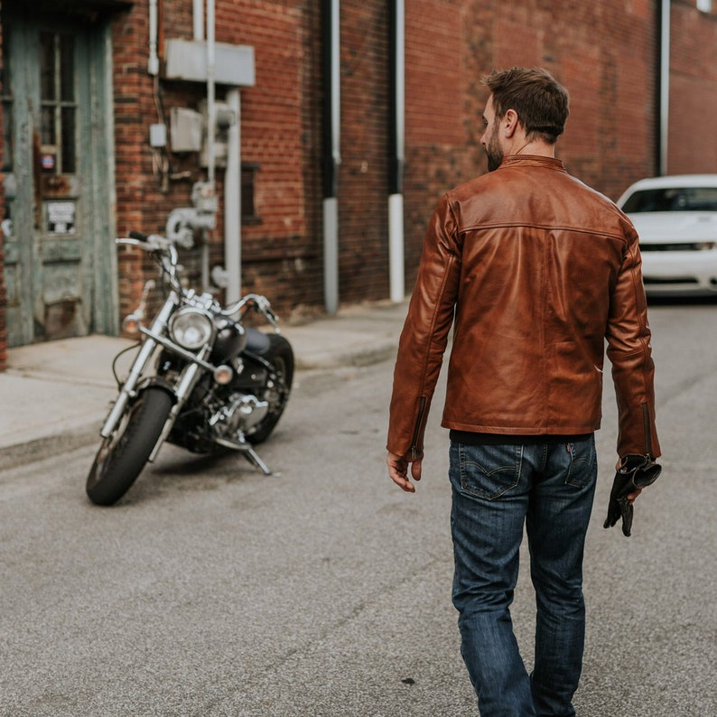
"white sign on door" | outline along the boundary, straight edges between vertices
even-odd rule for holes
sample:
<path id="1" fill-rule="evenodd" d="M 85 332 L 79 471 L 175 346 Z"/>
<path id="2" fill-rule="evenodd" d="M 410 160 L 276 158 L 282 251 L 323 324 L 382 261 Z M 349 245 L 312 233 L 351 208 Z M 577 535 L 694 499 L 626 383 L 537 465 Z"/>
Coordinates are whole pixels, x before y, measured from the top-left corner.
<path id="1" fill-rule="evenodd" d="M 46 203 L 47 213 L 47 232 L 57 234 L 75 234 L 75 226 L 76 204 L 72 201 L 54 201 Z"/>

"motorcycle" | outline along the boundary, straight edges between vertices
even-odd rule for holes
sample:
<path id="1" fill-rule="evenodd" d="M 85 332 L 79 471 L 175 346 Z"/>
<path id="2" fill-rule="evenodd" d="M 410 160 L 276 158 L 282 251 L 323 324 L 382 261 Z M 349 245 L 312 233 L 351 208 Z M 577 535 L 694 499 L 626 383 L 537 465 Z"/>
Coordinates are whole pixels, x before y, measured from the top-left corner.
<path id="1" fill-rule="evenodd" d="M 129 237 L 117 239 L 117 243 L 142 248 L 158 262 L 168 296 L 149 328 L 144 323 L 147 299 L 156 282 L 146 282 L 139 307 L 122 321 L 126 333 L 141 335 L 139 350 L 123 383 L 119 380 L 114 366 L 125 349 L 116 356 L 112 368 L 120 391 L 100 431 L 102 441 L 86 480 L 86 494 L 97 505 L 113 505 L 130 489 L 147 462 L 153 462 L 165 440 L 195 453 L 212 453 L 228 449 L 238 452 L 267 476 L 272 472 L 253 448 L 271 436 L 287 404 L 291 390 L 295 360 L 290 343 L 279 333 L 278 319 L 265 297 L 251 293 L 225 308 L 210 294 L 183 288 L 177 251 L 173 242 L 161 236 L 130 232 Z M 245 318 L 251 310 L 262 316 L 272 325 L 276 333 L 265 333 L 245 325 Z"/>

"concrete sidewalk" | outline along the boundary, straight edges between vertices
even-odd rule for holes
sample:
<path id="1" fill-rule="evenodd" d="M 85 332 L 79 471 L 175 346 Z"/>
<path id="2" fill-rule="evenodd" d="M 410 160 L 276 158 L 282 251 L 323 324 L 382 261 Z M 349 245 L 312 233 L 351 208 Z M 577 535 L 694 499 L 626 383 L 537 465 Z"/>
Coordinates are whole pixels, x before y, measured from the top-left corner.
<path id="1" fill-rule="evenodd" d="M 35 344 L 9 350 L 8 371 L 0 375 L 0 469 L 43 458 L 60 449 L 67 450 L 97 440 L 99 429 L 117 392 L 111 368 L 114 357 L 122 349 L 133 345 L 132 341 L 121 338 L 94 335 L 85 337 Z M 380 302 L 345 307 L 334 317 L 324 317 L 306 324 L 294 326 L 282 325 L 282 332 L 294 347 L 297 370 L 325 369 L 353 365 L 366 365 L 390 358 L 395 352 L 408 305 Z M 134 356 L 131 351 L 118 359 L 117 369 L 120 376 L 125 374 Z"/>

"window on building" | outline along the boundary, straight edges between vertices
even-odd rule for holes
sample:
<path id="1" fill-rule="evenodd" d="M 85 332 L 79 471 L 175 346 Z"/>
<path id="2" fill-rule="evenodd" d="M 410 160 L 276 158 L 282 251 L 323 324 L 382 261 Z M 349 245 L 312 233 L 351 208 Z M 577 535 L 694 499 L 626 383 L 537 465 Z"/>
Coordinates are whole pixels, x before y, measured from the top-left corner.
<path id="1" fill-rule="evenodd" d="M 241 216 L 243 224 L 257 224 L 261 222 L 261 218 L 257 215 L 255 200 L 255 187 L 257 174 L 260 169 L 260 165 L 252 163 L 242 163 L 241 172 Z"/>
<path id="2" fill-rule="evenodd" d="M 77 104 L 75 95 L 74 70 L 74 38 L 70 35 L 46 32 L 41 34 L 41 155 L 43 173 L 51 174 L 74 173 L 76 169 L 76 120 Z"/>
<path id="3" fill-rule="evenodd" d="M 705 13 L 711 13 L 713 5 L 713 0 L 697 0 L 697 9 Z"/>

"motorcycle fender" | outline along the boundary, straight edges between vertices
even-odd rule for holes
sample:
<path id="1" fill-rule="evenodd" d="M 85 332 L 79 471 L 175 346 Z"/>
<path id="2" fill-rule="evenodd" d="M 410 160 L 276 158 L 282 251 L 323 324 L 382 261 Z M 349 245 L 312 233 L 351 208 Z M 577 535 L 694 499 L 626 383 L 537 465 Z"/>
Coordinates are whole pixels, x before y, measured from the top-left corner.
<path id="1" fill-rule="evenodd" d="M 160 388 L 170 395 L 173 404 L 177 403 L 177 399 L 175 390 L 175 386 L 161 377 L 153 376 L 154 377 L 149 377 L 143 380 L 138 387 L 137 391 L 139 392 L 151 386 Z"/>

